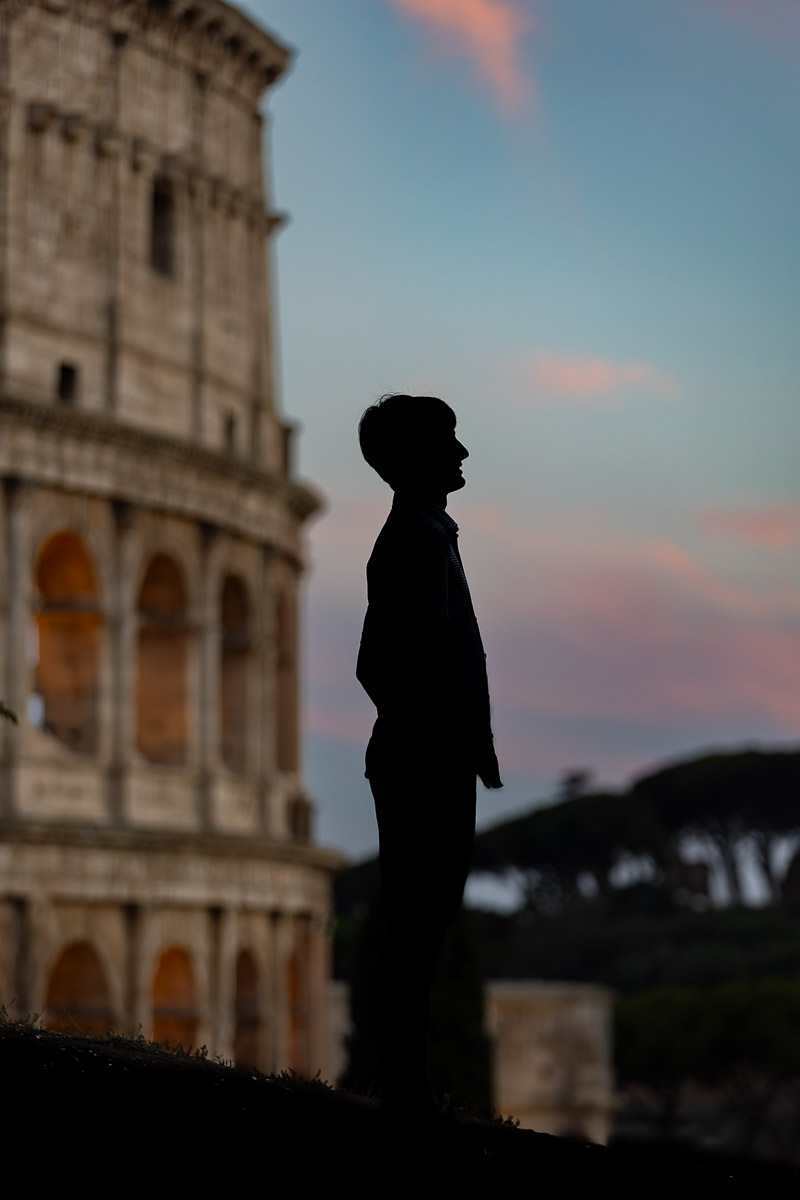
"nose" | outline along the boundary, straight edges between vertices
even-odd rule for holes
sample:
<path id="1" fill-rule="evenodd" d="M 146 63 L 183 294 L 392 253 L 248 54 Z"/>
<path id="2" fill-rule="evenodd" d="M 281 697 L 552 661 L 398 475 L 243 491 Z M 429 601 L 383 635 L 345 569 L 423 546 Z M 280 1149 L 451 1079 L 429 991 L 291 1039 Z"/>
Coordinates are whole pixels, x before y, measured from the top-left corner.
<path id="1" fill-rule="evenodd" d="M 461 461 L 469 457 L 469 453 L 465 446 L 461 443 L 457 441 L 457 451 L 460 457 Z"/>

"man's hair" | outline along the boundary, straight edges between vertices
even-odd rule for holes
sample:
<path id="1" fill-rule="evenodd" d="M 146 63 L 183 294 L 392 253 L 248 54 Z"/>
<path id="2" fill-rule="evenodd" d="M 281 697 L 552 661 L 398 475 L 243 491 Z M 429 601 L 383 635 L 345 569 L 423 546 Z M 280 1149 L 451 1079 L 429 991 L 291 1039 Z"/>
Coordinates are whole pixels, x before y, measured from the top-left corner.
<path id="1" fill-rule="evenodd" d="M 400 394 L 386 394 L 366 410 L 360 420 L 358 431 L 360 447 L 365 460 L 393 489 L 409 471 L 432 430 L 455 429 L 456 416 L 450 406 L 437 397 Z"/>

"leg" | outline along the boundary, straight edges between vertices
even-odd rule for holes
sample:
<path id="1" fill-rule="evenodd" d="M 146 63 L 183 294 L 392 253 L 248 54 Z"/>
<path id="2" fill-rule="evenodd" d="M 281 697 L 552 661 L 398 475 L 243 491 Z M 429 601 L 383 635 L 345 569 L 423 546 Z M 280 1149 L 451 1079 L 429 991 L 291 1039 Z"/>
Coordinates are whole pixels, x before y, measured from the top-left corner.
<path id="1" fill-rule="evenodd" d="M 429 783 L 410 783 L 395 776 L 370 777 L 380 832 L 380 861 L 386 926 L 379 965 L 378 1016 L 381 1068 L 381 1088 L 384 1101 L 400 1107 L 430 1104 L 427 1070 L 429 1007 L 431 976 L 447 927 L 457 916 L 469 868 L 475 820 L 475 774 L 456 770 Z"/>

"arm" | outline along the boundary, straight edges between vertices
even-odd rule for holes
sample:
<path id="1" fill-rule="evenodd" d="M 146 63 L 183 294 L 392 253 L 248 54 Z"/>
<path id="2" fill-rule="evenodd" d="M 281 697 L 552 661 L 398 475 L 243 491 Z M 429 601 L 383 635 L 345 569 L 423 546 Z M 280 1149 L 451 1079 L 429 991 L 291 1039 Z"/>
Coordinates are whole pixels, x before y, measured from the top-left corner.
<path id="1" fill-rule="evenodd" d="M 444 745 L 458 733 L 460 698 L 457 659 L 449 613 L 447 589 L 449 549 L 445 536 L 421 522 L 394 520 L 384 528 L 368 565 L 368 607 L 356 674 L 378 709 L 379 717 L 396 735 L 412 739 L 409 745 Z"/>

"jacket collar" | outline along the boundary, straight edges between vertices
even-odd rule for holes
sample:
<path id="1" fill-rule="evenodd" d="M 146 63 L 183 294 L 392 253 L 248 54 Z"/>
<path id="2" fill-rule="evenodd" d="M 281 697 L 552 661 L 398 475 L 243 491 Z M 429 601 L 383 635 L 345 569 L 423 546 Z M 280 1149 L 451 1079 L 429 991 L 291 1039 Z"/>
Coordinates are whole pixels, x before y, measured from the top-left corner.
<path id="1" fill-rule="evenodd" d="M 426 496 L 418 493 L 395 491 L 392 508 L 396 509 L 413 510 L 422 512 L 442 526 L 449 537 L 456 538 L 460 527 L 442 507 Z"/>

